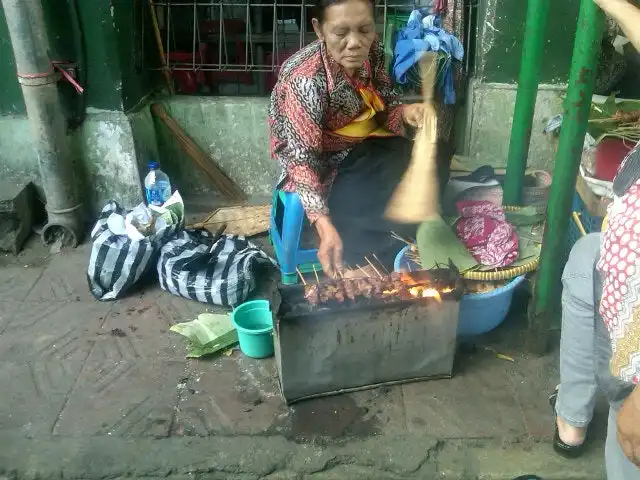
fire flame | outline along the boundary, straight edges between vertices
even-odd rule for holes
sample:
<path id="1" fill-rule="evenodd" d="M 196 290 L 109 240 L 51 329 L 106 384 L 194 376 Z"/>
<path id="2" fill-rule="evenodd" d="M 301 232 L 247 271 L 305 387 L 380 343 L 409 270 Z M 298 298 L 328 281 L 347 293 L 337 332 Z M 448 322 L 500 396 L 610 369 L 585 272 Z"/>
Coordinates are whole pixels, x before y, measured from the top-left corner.
<path id="1" fill-rule="evenodd" d="M 443 302 L 442 301 L 440 294 L 436 289 L 427 287 L 414 286 L 414 287 L 409 288 L 409 292 L 412 296 L 417 297 L 429 298 L 433 298 L 439 303 Z"/>

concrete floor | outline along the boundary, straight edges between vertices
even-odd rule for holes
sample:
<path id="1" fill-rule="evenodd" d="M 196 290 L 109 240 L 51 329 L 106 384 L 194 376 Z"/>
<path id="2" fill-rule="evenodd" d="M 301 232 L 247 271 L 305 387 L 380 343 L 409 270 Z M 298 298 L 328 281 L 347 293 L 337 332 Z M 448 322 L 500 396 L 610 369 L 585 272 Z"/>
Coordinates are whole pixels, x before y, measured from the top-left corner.
<path id="1" fill-rule="evenodd" d="M 455 378 L 378 389 L 304 402 L 289 408 L 281 400 L 273 360 L 251 360 L 236 352 L 232 356 L 201 360 L 186 360 L 182 337 L 167 330 L 171 324 L 192 319 L 211 307 L 175 297 L 152 286 L 114 303 L 96 302 L 87 289 L 86 272 L 90 246 L 52 255 L 33 238 L 25 252 L 18 257 L 0 255 L 0 480 L 65 478 L 82 479 L 122 478 L 219 479 L 509 479 L 529 472 L 547 479 L 603 479 L 603 415 L 596 419 L 590 451 L 580 460 L 565 460 L 551 451 L 552 420 L 547 396 L 558 381 L 557 350 L 542 359 L 524 354 L 524 319 L 513 314 L 505 326 L 458 354 Z M 514 363 L 496 357 L 496 352 L 513 357 Z"/>

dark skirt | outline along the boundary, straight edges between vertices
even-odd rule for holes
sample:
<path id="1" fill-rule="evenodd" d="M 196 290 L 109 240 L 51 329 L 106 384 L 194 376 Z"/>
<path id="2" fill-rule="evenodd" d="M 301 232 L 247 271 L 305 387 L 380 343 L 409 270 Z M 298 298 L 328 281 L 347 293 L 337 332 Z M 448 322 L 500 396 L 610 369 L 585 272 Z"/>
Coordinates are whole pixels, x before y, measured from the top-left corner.
<path id="1" fill-rule="evenodd" d="M 353 267 L 366 264 L 365 256 L 372 261 L 374 252 L 387 269 L 392 269 L 396 254 L 405 245 L 389 236 L 393 231 L 406 238 L 415 238 L 417 225 L 399 224 L 384 218 L 384 212 L 391 197 L 409 165 L 413 145 L 412 141 L 399 137 L 390 138 L 371 138 L 356 146 L 341 164 L 331 190 L 329 201 L 330 216 L 344 243 L 344 261 L 346 266 Z M 448 176 L 448 162 L 440 162 L 441 166 L 446 163 L 447 171 L 439 167 L 441 184 Z"/>

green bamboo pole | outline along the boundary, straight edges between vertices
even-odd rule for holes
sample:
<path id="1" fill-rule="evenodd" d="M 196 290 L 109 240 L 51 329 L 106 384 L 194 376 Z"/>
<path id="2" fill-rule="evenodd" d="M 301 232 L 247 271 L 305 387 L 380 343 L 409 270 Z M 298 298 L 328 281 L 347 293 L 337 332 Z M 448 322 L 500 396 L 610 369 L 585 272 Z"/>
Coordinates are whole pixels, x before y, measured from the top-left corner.
<path id="1" fill-rule="evenodd" d="M 504 204 L 517 206 L 520 202 L 530 143 L 534 112 L 545 45 L 545 35 L 551 0 L 528 0 L 525 34 L 523 42 L 516 100 L 512 124 L 504 191 Z"/>
<path id="2" fill-rule="evenodd" d="M 542 353 L 547 350 L 549 329 L 553 315 L 557 313 L 557 307 L 560 303 L 562 264 L 561 260 L 566 244 L 566 236 L 571 216 L 571 207 L 587 126 L 604 24 L 604 14 L 592 0 L 582 0 L 578 21 L 567 94 L 564 108 L 565 112 L 558 145 L 549 200 L 547 220 L 544 234 L 540 265 L 534 288 L 534 297 L 529 319 L 528 346 L 529 350 L 535 353 Z"/>

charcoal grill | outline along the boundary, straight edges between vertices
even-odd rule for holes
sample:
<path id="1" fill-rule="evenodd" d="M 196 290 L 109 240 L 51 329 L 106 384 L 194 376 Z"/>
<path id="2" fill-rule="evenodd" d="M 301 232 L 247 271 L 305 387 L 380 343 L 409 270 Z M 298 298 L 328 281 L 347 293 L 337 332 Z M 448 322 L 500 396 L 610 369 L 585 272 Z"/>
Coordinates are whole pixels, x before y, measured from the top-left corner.
<path id="1" fill-rule="evenodd" d="M 312 306 L 305 297 L 305 285 L 280 286 L 281 304 L 275 316 L 274 340 L 277 365 L 283 397 L 289 404 L 301 400 L 388 385 L 422 380 L 451 377 L 455 350 L 459 308 L 463 287 L 458 275 L 447 269 L 411 273 L 411 281 L 420 286 L 434 288 L 439 292 L 440 298 L 409 297 L 387 293 L 375 297 L 335 300 Z"/>

